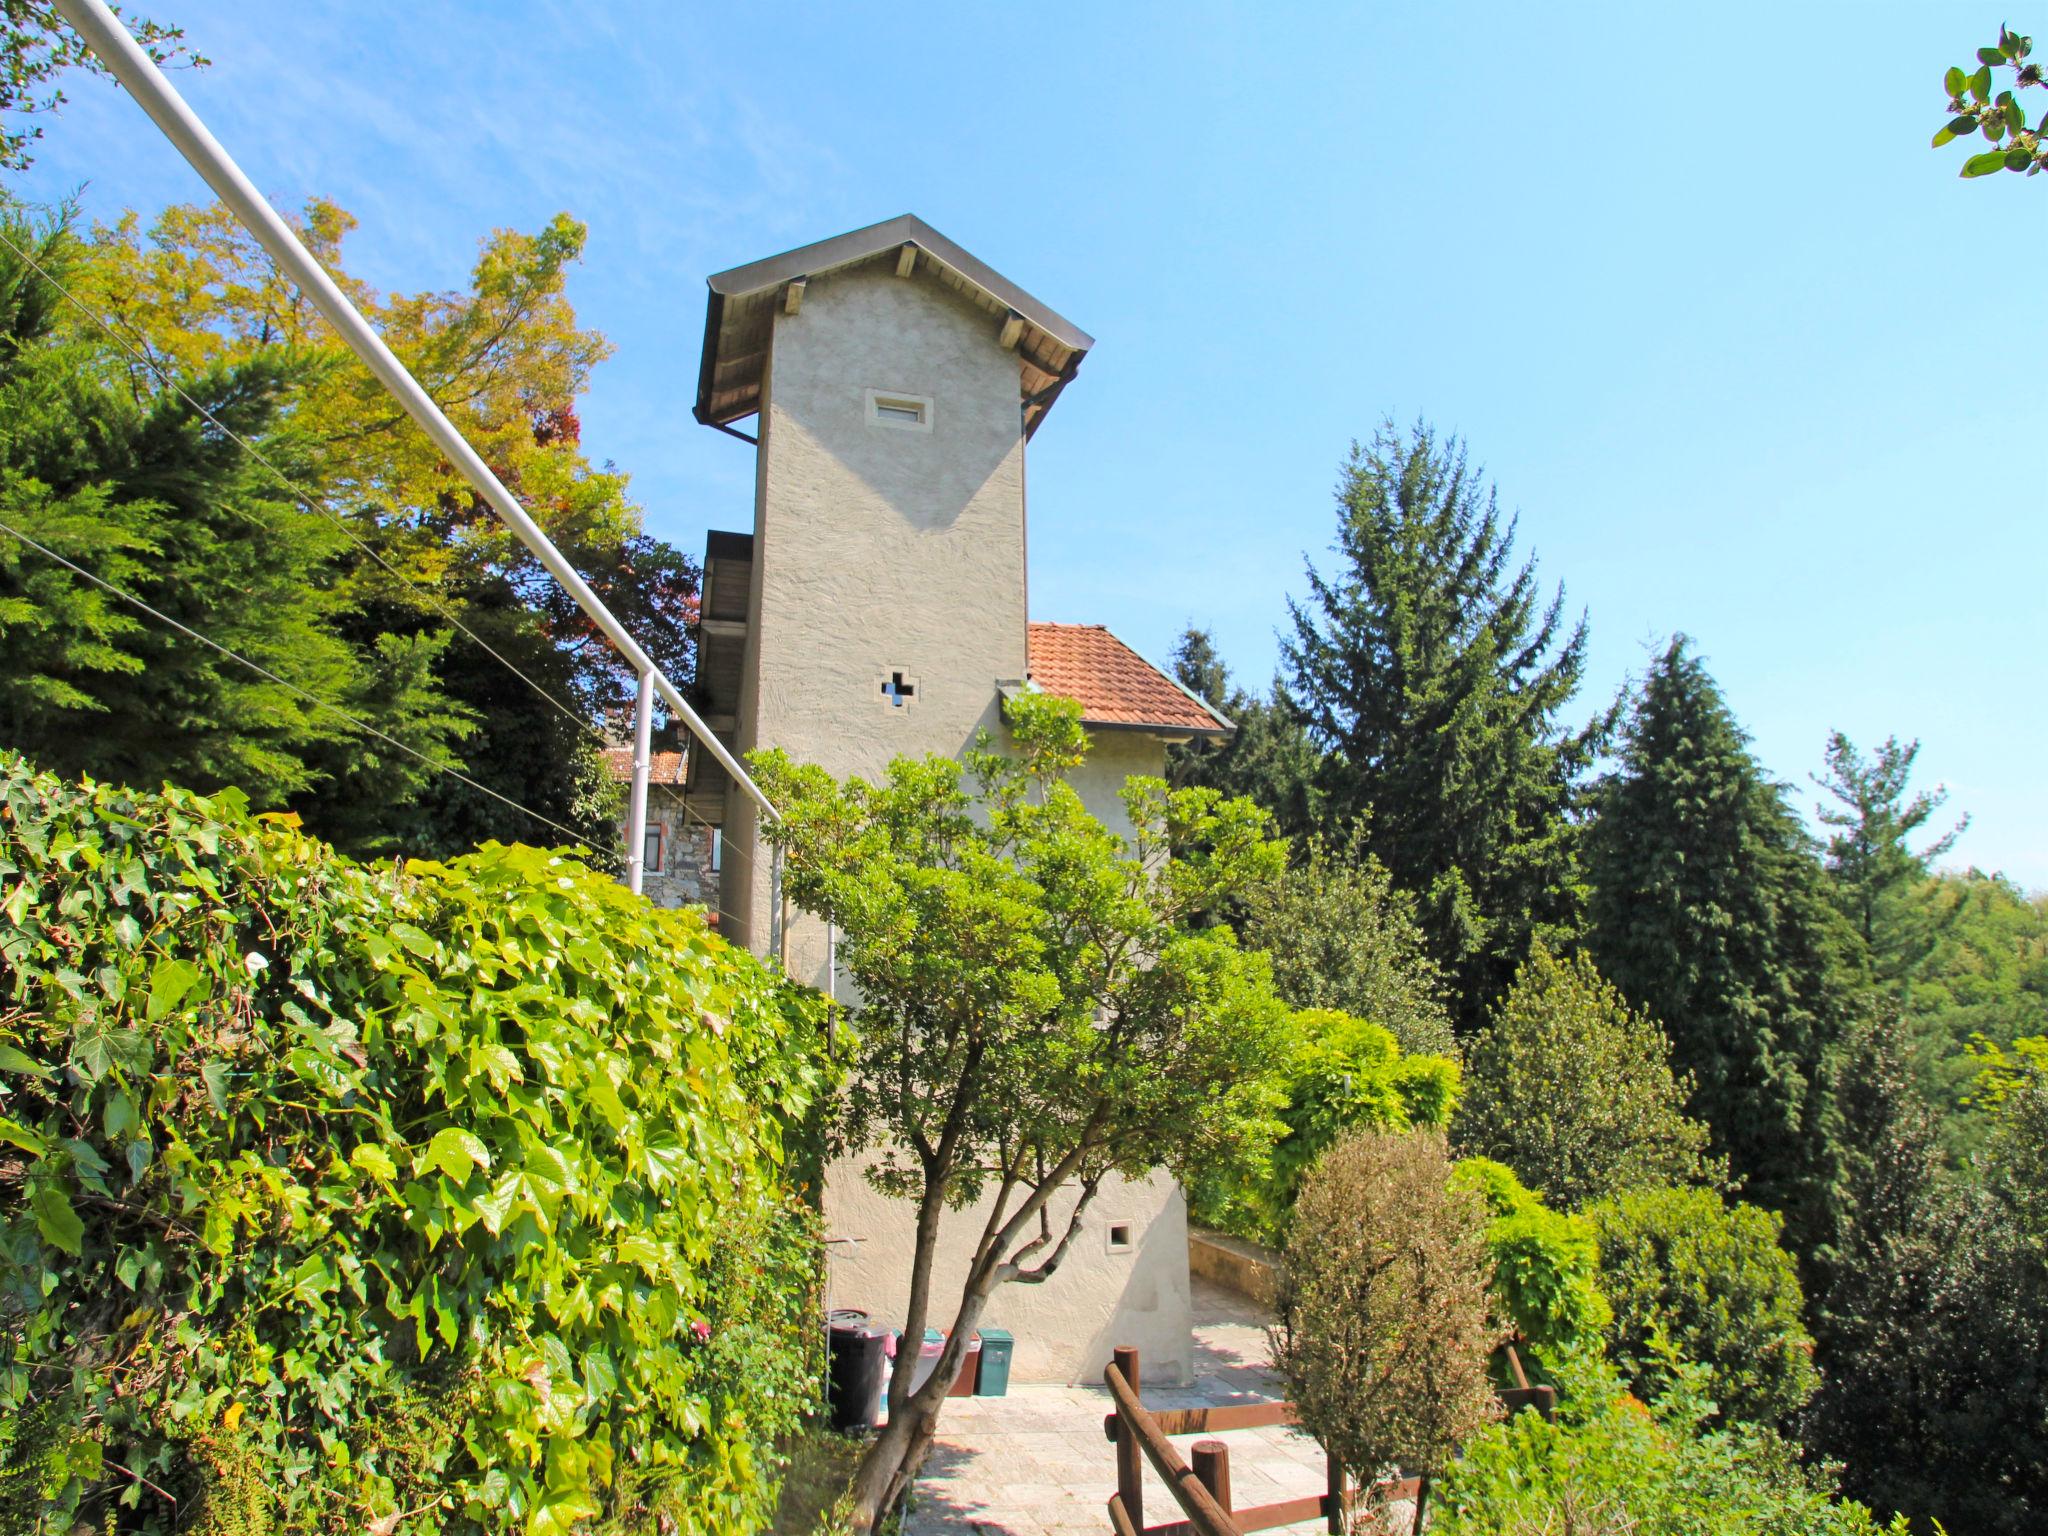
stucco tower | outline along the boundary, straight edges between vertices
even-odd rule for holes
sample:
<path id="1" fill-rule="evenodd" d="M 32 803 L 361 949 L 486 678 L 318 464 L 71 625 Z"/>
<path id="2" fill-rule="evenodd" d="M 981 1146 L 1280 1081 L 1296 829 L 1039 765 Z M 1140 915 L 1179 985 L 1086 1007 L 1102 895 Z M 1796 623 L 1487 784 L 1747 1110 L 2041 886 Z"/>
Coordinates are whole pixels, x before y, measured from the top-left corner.
<path id="1" fill-rule="evenodd" d="M 707 551 L 699 693 L 707 718 L 741 753 L 769 743 L 839 774 L 875 775 L 898 754 L 959 754 L 982 728 L 998 725 L 1000 688 L 1027 676 L 1025 442 L 1092 345 L 1092 339 L 914 217 L 906 216 L 713 276 L 696 417 L 757 441 L 753 534 L 713 533 Z M 725 829 L 720 921 L 728 937 L 764 951 L 777 931 L 768 854 L 750 804 L 708 763 L 692 764 L 691 805 Z M 792 975 L 824 986 L 827 955 L 822 927 L 791 911 L 785 949 Z M 751 415 L 758 425 L 751 435 L 733 425 Z"/>

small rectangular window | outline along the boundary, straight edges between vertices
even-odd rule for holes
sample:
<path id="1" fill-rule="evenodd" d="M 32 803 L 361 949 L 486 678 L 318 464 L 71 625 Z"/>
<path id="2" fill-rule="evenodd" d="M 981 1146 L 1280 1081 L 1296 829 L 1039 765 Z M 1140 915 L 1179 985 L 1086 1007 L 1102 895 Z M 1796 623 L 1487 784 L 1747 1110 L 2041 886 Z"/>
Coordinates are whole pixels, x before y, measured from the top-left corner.
<path id="1" fill-rule="evenodd" d="M 664 829 L 657 826 L 651 826 L 646 829 L 643 853 L 643 873 L 662 873 L 662 859 L 664 848 Z"/>
<path id="2" fill-rule="evenodd" d="M 711 831 L 709 868 L 712 873 L 720 873 L 722 864 L 722 830 L 715 828 Z"/>
<path id="3" fill-rule="evenodd" d="M 929 432 L 932 424 L 933 402 L 927 397 L 868 389 L 866 393 L 866 408 L 870 424 L 902 430 Z"/>
<path id="4" fill-rule="evenodd" d="M 1111 1221 L 1107 1227 L 1107 1252 L 1114 1254 L 1131 1252 L 1133 1247 L 1133 1224 L 1128 1221 Z"/>

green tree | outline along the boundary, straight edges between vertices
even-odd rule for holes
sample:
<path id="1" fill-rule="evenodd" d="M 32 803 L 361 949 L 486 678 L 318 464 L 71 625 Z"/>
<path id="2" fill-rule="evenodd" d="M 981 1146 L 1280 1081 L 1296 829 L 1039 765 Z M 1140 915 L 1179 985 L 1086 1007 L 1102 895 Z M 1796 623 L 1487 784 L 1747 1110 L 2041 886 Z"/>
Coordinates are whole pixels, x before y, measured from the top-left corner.
<path id="1" fill-rule="evenodd" d="M 1692 1085 L 1669 1067 L 1670 1044 L 1652 1018 L 1633 1010 L 1584 955 L 1560 959 L 1538 944 L 1493 1018 L 1467 1051 L 1466 1089 L 1453 1129 L 1461 1150 L 1502 1162 L 1548 1199 L 1569 1209 L 1644 1186 L 1725 1180 L 1725 1171 L 1707 1158 L 1708 1128 L 1683 1112 Z"/>
<path id="2" fill-rule="evenodd" d="M 1319 807 L 1316 783 L 1319 761 L 1300 713 L 1277 679 L 1267 698 L 1236 688 L 1207 631 L 1191 627 L 1178 640 L 1171 661 L 1178 681 L 1233 722 L 1237 731 L 1227 742 L 1193 741 L 1168 748 L 1167 779 L 1176 787 L 1205 787 L 1248 798 L 1268 810 L 1281 834 L 1298 837 L 1317 823 Z"/>
<path id="3" fill-rule="evenodd" d="M 1974 178 L 2006 170 L 2036 175 L 2048 161 L 2048 109 L 2031 129 L 2016 91 L 2045 84 L 2040 65 L 2028 62 L 2032 39 L 2014 33 L 2001 24 L 1997 43 L 1977 50 L 1977 68 L 1970 72 L 1951 66 L 1942 79 L 1950 118 L 1933 136 L 1933 147 L 1938 149 L 1958 139 L 1978 134 L 1995 147 L 1969 156 L 1959 172 L 1963 178 Z M 1993 94 L 1994 70 L 2014 69 L 2013 87 Z"/>
<path id="4" fill-rule="evenodd" d="M 1276 1359 L 1302 1424 L 1336 1464 L 1366 1486 L 1389 1466 L 1429 1477 L 1450 1464 L 1458 1446 L 1500 1412 L 1485 1369 L 1498 1336 L 1492 1321 L 1485 1206 L 1474 1190 L 1454 1185 L 1442 1133 L 1358 1131 L 1326 1151 L 1304 1183 L 1281 1274 L 1280 1325 L 1272 1331 Z"/>
<path id="5" fill-rule="evenodd" d="M 1688 1111 L 1706 1124 L 1749 1196 L 1787 1215 L 1803 1249 L 1818 1235 L 1826 1180 L 1823 1065 L 1844 1008 L 1835 972 L 1840 920 L 1827 903 L 1812 839 L 1786 801 L 1784 787 L 1766 777 L 1712 678 L 1681 635 L 1655 660 L 1629 708 L 1616 768 L 1601 786 L 1584 849 L 1590 886 L 1588 945 L 1599 970 L 1631 1003 L 1662 1023 L 1672 1043 L 1672 1066 L 1694 1084 Z"/>
<path id="6" fill-rule="evenodd" d="M 1422 926 L 1453 985 L 1459 1027 L 1476 1029 L 1488 1004 L 1505 989 L 1533 936 L 1566 934 L 1578 922 L 1580 901 L 1570 809 L 1590 738 L 1564 733 L 1558 719 L 1580 684 L 1586 641 L 1585 621 L 1565 627 L 1561 589 L 1544 602 L 1532 561 L 1514 564 L 1514 522 L 1502 520 L 1495 493 L 1468 465 L 1464 446 L 1420 424 L 1404 436 L 1388 424 L 1352 452 L 1339 474 L 1335 570 L 1308 569 L 1309 598 L 1290 603 L 1294 633 L 1283 643 L 1289 686 L 1323 755 L 1324 826 L 1338 829 L 1365 815 L 1365 846 L 1419 899 Z"/>
<path id="7" fill-rule="evenodd" d="M 132 215 L 52 252 L 62 281 L 119 333 L 121 343 L 27 275 L 21 279 L 63 364 L 166 415 L 180 408 L 176 384 L 210 407 L 318 502 L 301 506 L 263 464 L 242 462 L 230 440 L 211 443 L 219 463 L 276 510 L 272 544 L 246 539 L 206 567 L 172 566 L 161 582 L 217 614 L 203 581 L 219 577 L 261 599 L 267 583 L 299 579 L 321 609 L 320 633 L 306 645 L 292 629 L 294 604 L 250 601 L 246 652 L 282 655 L 280 674 L 487 786 L 486 795 L 317 709 L 288 763 L 190 768 L 205 722 L 195 711 L 154 711 L 133 721 L 151 757 L 123 759 L 111 741 L 71 741 L 64 725 L 31 724 L 9 739 L 55 764 L 147 779 L 169 770 L 201 788 L 236 781 L 266 807 L 288 806 L 347 852 L 451 853 L 481 842 L 559 838 L 521 805 L 583 840 L 599 863 L 613 857 L 615 793 L 602 765 L 598 725 L 625 719 L 636 681 L 537 562 L 506 532 L 222 207 L 168 208 L 146 228 Z M 577 323 L 563 286 L 584 239 L 581 225 L 560 216 L 532 235 L 500 230 L 486 242 L 466 292 L 404 296 L 372 292 L 348 275 L 341 246 L 353 221 L 333 204 L 313 201 L 297 221 L 302 237 L 668 674 L 687 679 L 694 665 L 696 563 L 642 532 L 623 476 L 584 457 L 574 403 L 609 344 Z M 136 617 L 109 598 L 44 577 L 16 620 L 51 632 L 42 678 L 89 698 L 109 622 L 131 634 Z M 135 565 L 118 560 L 129 514 L 76 504 L 65 529 L 74 560 L 113 579 Z M 272 378 L 261 420 L 253 398 L 229 397 L 237 417 L 192 381 Z M 100 449 L 78 438 L 78 475 Z M 291 698 L 283 722 L 311 707 Z M 261 559 L 253 584 L 237 567 Z"/>
<path id="8" fill-rule="evenodd" d="M 1709 1368 L 1708 1387 L 1724 1418 L 1776 1426 L 1789 1421 L 1815 1392 L 1818 1382 L 1811 1358 L 1813 1343 L 1802 1320 L 1803 1294 L 1792 1258 L 1779 1243 L 1783 1224 L 1775 1214 L 1701 1188 L 1641 1189 L 1588 1208 L 1600 1247 L 1600 1288 L 1615 1312 L 1610 1344 L 1621 1358 L 1633 1362 L 1637 1392 L 1647 1400 L 1660 1395 L 1671 1376 L 1658 1347 L 1665 1340 L 1684 1358 Z"/>
<path id="9" fill-rule="evenodd" d="M 33 163 L 33 144 L 44 135 L 41 124 L 30 119 L 58 112 L 67 100 L 60 81 L 76 71 L 111 79 L 105 67 L 73 31 L 62 25 L 43 0 L 0 0 L 0 172 L 20 172 Z M 185 45 L 183 29 L 135 16 L 124 21 L 137 43 L 161 66 L 203 67 L 209 62 Z"/>
<path id="10" fill-rule="evenodd" d="M 1831 1241 L 1811 1312 L 1821 1384 L 1803 1431 L 1816 1453 L 1842 1462 L 1849 1489 L 1884 1506 L 1921 1514 L 1940 1513 L 1907 1488 L 1926 1426 L 1918 1390 L 1899 1390 L 1901 1363 L 1913 1355 L 1945 1262 L 1942 1248 L 1944 1216 L 1955 1205 L 1955 1182 L 1943 1161 L 1938 1117 L 1920 1095 L 1897 1029 L 1886 1020 L 1860 1023 L 1845 1043 L 1832 1097 L 1833 1134 L 1839 1174 L 1831 1205 Z"/>
<path id="11" fill-rule="evenodd" d="M 1276 991 L 1296 1008 L 1340 1010 L 1372 1021 L 1389 1032 L 1405 1053 L 1452 1056 L 1456 1049 L 1441 976 L 1415 917 L 1413 895 L 1396 887 L 1386 867 L 1352 840 L 1349 853 L 1341 854 L 1319 835 L 1311 835 L 1284 876 L 1246 898 L 1245 943 L 1270 955 Z"/>
<path id="12" fill-rule="evenodd" d="M 1859 932 L 1879 980 L 1895 981 L 1929 940 L 1913 943 L 1901 929 L 1898 910 L 1902 899 L 1929 874 L 1933 861 L 1949 851 L 1968 825 L 1968 816 L 1918 850 L 1908 845 L 1947 800 L 1946 789 L 1907 794 L 1920 742 L 1901 743 L 1890 736 L 1867 758 L 1842 732 L 1831 732 L 1826 747 L 1827 772 L 1813 780 L 1835 803 L 1820 806 L 1820 820 L 1832 830 L 1827 843 L 1827 865 L 1837 902 Z"/>
<path id="13" fill-rule="evenodd" d="M 2021 1037 L 2048 1034 L 2048 895 L 2026 893 L 2004 876 L 1972 871 L 1940 874 L 1917 883 L 1900 898 L 1902 929 L 1925 936 L 1895 991 L 1918 1082 L 1944 1116 L 1944 1138 L 1953 1155 L 1975 1150 L 1987 1126 L 1986 1116 L 1970 1102 L 1978 1068 L 1967 1048 L 1979 1035 L 1994 1045 L 2008 1046 Z"/>
<path id="14" fill-rule="evenodd" d="M 1441 1133 L 1449 1123 L 1460 1087 L 1456 1057 L 1405 1053 L 1388 1030 L 1369 1020 L 1335 1010 L 1310 1008 L 1293 1013 L 1275 1063 L 1280 1134 L 1267 1156 L 1263 1147 L 1249 1163 L 1218 1160 L 1205 1165 L 1190 1188 L 1190 1202 L 1202 1222 L 1262 1242 L 1276 1242 L 1284 1232 L 1305 1173 L 1345 1131 L 1431 1129 Z"/>
<path id="15" fill-rule="evenodd" d="M 1493 1289 L 1502 1326 L 1550 1360 L 1601 1346 L 1614 1315 L 1598 1288 L 1599 1250 L 1592 1222 L 1583 1215 L 1549 1208 L 1503 1164 L 1482 1157 L 1459 1160 L 1452 1174 L 1452 1184 L 1478 1191 L 1490 1213 L 1485 1235 L 1493 1264 Z"/>
<path id="16" fill-rule="evenodd" d="M 1266 837 L 1266 815 L 1250 802 L 1134 777 L 1122 794 L 1132 833 L 1113 834 L 1088 812 L 1068 779 L 1088 745 L 1074 702 L 1035 694 L 1008 704 L 1014 757 L 981 741 L 963 763 L 944 757 L 893 761 L 879 782 L 840 781 L 772 750 L 752 757 L 761 785 L 782 811 L 770 834 L 785 851 L 791 900 L 838 925 L 840 962 L 858 989 L 857 1040 L 836 1127 L 843 1147 L 874 1146 L 876 1187 L 916 1203 L 904 1332 L 915 1340 L 934 1314 L 933 1277 L 944 1210 L 976 1203 L 985 1217 L 951 1313 L 950 1338 L 930 1381 L 910 1392 L 915 1350 L 901 1353 L 889 1387 L 889 1424 L 869 1446 L 854 1481 L 859 1521 L 870 1528 L 897 1506 L 929 1447 L 942 1399 L 989 1297 L 1000 1285 L 1042 1283 L 1064 1262 L 1103 1178 L 1166 1167 L 1185 1174 L 1271 1140 L 1278 1093 L 1271 1076 L 1286 1047 L 1286 1009 L 1271 992 L 1267 962 L 1203 916 L 1277 873 L 1284 849 Z"/>
<path id="17" fill-rule="evenodd" d="M 172 388 L 137 391 L 104 340 L 60 327 L 58 295 L 12 248 L 0 252 L 0 517 L 28 539 L 0 536 L 0 737 L 46 766 L 148 785 L 170 779 L 205 791 L 234 783 L 270 807 L 324 779 L 328 744 L 371 739 L 304 696 L 325 700 L 432 758 L 446 759 L 469 719 L 422 683 L 448 639 L 444 628 L 356 649 L 336 632 L 350 612 L 341 534 L 325 519 L 303 509 L 201 414 L 201 408 L 281 461 L 297 463 L 300 444 L 283 424 L 301 366 L 280 349 L 204 366 Z M 431 771 L 417 759 L 379 744 L 354 765 L 364 795 L 387 800 L 410 798 Z M 59 275 L 86 259 L 65 221 L 38 228 L 6 214 L 7 239 Z M 267 670 L 267 677 L 137 611 L 62 562 L 71 561 Z"/>

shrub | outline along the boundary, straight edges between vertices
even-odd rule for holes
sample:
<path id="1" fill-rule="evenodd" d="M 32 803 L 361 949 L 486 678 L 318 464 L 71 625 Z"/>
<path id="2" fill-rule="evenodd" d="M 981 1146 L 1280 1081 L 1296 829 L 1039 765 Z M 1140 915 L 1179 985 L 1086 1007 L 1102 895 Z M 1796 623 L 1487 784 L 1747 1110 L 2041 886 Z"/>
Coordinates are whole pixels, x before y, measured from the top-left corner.
<path id="1" fill-rule="evenodd" d="M 1276 991 L 1295 1008 L 1343 1011 L 1375 1021 L 1391 1033 L 1405 1053 L 1454 1057 L 1456 1049 L 1441 970 L 1429 956 L 1426 939 L 1416 919 L 1414 896 L 1396 886 L 1386 866 L 1363 850 L 1363 829 L 1355 829 L 1347 843 L 1334 846 L 1317 836 L 1307 839 L 1304 860 L 1252 898 L 1244 933 L 1247 945 L 1270 954 Z"/>
<path id="2" fill-rule="evenodd" d="M 1396 1464 L 1412 1472 L 1435 1473 L 1465 1438 L 1499 1411 L 1485 1368 L 1497 1336 L 1489 1321 L 1490 1261 L 1484 1240 L 1485 1208 L 1471 1189 L 1453 1187 L 1442 1133 L 1360 1131 L 1330 1147 L 1304 1180 L 1290 1231 L 1280 1295 L 1282 1323 L 1273 1333 L 1276 1358 L 1303 1424 L 1337 1463 L 1365 1481 Z"/>
<path id="3" fill-rule="evenodd" d="M 1781 1424 L 1806 1403 L 1817 1387 L 1812 1341 L 1802 1321 L 1803 1297 L 1792 1258 L 1780 1244 L 1781 1218 L 1747 1203 L 1728 1203 L 1711 1189 L 1641 1190 L 1589 1208 L 1600 1246 L 1600 1288 L 1615 1312 L 1609 1340 L 1620 1357 L 1634 1361 L 1637 1393 L 1654 1396 L 1670 1381 L 1655 1347 L 1665 1339 L 1685 1358 L 1707 1367 L 1706 1384 L 1724 1417 L 1767 1425 Z"/>
<path id="4" fill-rule="evenodd" d="M 1362 1018 L 1328 1009 L 1307 1009 L 1291 1015 L 1283 1086 L 1287 1101 L 1277 1113 L 1285 1132 L 1257 1166 L 1219 1165 L 1195 1186 L 1194 1201 L 1197 1218 L 1241 1236 L 1272 1242 L 1280 1238 L 1306 1170 L 1348 1129 L 1399 1130 L 1446 1127 L 1457 1099 L 1460 1073 L 1455 1059 L 1404 1055 L 1389 1031 Z"/>
<path id="5" fill-rule="evenodd" d="M 144 1532 L 203 1526 L 310 1531 L 551 1531 L 655 1509 L 682 1533 L 745 1529 L 773 1505 L 772 1443 L 810 1393 L 800 1349 L 816 1254 L 781 1172 L 795 1121 L 815 1089 L 810 1004 L 687 914 L 657 910 L 562 855 L 495 844 L 448 864 L 358 867 L 272 818 L 249 819 L 239 795 L 143 794 L 37 776 L 12 754 L 0 759 L 0 1348 L 0 1419 L 34 1418 L 47 1519 Z"/>
<path id="6" fill-rule="evenodd" d="M 1638 1187 L 1699 1181 L 1725 1183 L 1726 1169 L 1707 1160 L 1708 1128 L 1683 1113 L 1691 1082 L 1674 1076 L 1668 1063 L 1669 1043 L 1653 1019 L 1633 1011 L 1584 956 L 1561 960 L 1538 945 L 1467 1057 L 1466 1091 L 1456 1120 L 1455 1137 L 1460 1149 L 1504 1163 L 1553 1203 L 1570 1209 Z"/>
<path id="7" fill-rule="evenodd" d="M 1825 1481 L 1799 1467 L 1794 1449 L 1773 1433 L 1746 1424 L 1712 1429 L 1700 1368 L 1673 1361 L 1667 1391 L 1652 1410 L 1627 1393 L 1611 1364 L 1583 1355 L 1561 1362 L 1562 1399 L 1555 1423 L 1528 1411 L 1478 1431 L 1437 1485 L 1432 1536 L 1803 1536 L 1879 1536 L 1881 1528 L 1865 1506 L 1835 1499 Z M 1882 1529 L 1908 1536 L 1904 1520 Z"/>
<path id="8" fill-rule="evenodd" d="M 1490 1213 L 1485 1236 L 1493 1267 L 1493 1290 L 1498 1321 L 1549 1360 L 1568 1352 L 1599 1348 L 1613 1315 L 1598 1287 L 1599 1248 L 1591 1222 L 1583 1216 L 1549 1209 L 1503 1165 L 1484 1159 L 1467 1159 L 1455 1165 L 1452 1184 L 1478 1192 Z"/>

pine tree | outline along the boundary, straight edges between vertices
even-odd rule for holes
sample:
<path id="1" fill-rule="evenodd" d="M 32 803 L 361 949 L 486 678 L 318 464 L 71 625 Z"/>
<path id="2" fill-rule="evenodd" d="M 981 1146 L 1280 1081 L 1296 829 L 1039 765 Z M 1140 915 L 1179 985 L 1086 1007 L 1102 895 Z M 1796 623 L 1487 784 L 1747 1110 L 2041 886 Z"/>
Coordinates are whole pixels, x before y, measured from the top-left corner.
<path id="1" fill-rule="evenodd" d="M 1602 784 L 1584 850 L 1590 893 L 1588 942 L 1600 971 L 1634 1004 L 1662 1022 L 1673 1044 L 1672 1067 L 1694 1080 L 1689 1112 L 1706 1121 L 1749 1199 L 1781 1211 L 1802 1250 L 1816 1237 L 1825 1175 L 1822 1068 L 1842 1007 L 1835 973 L 1839 919 L 1826 902 L 1816 850 L 1779 784 L 1767 778 L 1712 678 L 1681 635 L 1653 664 L 1627 715 L 1617 770 Z"/>
<path id="2" fill-rule="evenodd" d="M 1327 574 L 1310 565 L 1308 601 L 1290 604 L 1294 630 L 1284 649 L 1290 689 L 1322 758 L 1323 826 L 1334 833 L 1367 815 L 1367 846 L 1417 898 L 1433 952 L 1454 982 L 1461 1027 L 1475 1029 L 1538 935 L 1563 938 L 1578 920 L 1580 902 L 1570 810 L 1592 737 L 1564 733 L 1558 718 L 1579 687 L 1586 641 L 1585 622 L 1566 628 L 1561 587 L 1545 603 L 1532 561 L 1514 564 L 1514 521 L 1503 522 L 1494 492 L 1467 463 L 1464 446 L 1419 425 L 1403 437 L 1389 424 L 1351 454 L 1339 475 L 1336 568 Z"/>
<path id="3" fill-rule="evenodd" d="M 1235 686 L 1207 631 L 1190 626 L 1177 642 L 1171 662 L 1178 681 L 1232 721 L 1237 731 L 1227 742 L 1193 741 L 1169 748 L 1167 777 L 1175 787 L 1210 787 L 1228 796 L 1249 798 L 1267 810 L 1282 835 L 1299 836 L 1315 825 L 1319 806 L 1315 786 L 1319 759 L 1300 713 L 1277 679 L 1269 696 L 1262 697 Z"/>

